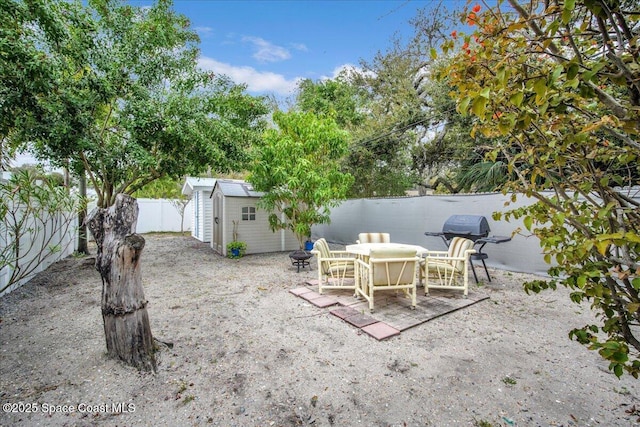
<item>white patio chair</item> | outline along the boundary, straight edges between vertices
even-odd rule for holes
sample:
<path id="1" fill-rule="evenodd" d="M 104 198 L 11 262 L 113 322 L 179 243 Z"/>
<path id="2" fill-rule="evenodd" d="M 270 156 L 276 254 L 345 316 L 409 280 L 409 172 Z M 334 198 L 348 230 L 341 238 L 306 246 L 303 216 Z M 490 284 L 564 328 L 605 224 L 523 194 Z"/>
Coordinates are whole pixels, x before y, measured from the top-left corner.
<path id="1" fill-rule="evenodd" d="M 463 296 L 468 296 L 468 271 L 470 255 L 476 252 L 473 248 L 475 243 L 472 240 L 460 237 L 454 237 L 450 242 L 448 251 L 429 251 L 420 272 L 420 278 L 426 275 L 425 286 L 425 296 L 429 293 L 429 288 L 438 289 L 458 289 L 463 290 Z M 430 277 L 436 280 L 430 282 Z"/>
<path id="2" fill-rule="evenodd" d="M 361 243 L 390 243 L 390 233 L 359 233 L 356 243 L 360 244 Z"/>
<path id="3" fill-rule="evenodd" d="M 374 310 L 374 293 L 383 290 L 403 290 L 405 294 L 411 298 L 411 308 L 415 309 L 417 301 L 416 296 L 416 273 L 420 258 L 416 256 L 416 250 L 401 248 L 377 249 L 371 251 L 367 260 L 357 259 L 360 285 L 356 290 L 356 294 L 365 298 L 368 302 L 370 311 Z"/>
<path id="4" fill-rule="evenodd" d="M 355 295 L 355 280 L 354 276 L 355 262 L 355 258 L 345 251 L 335 250 L 330 250 L 329 246 L 324 238 L 320 238 L 314 244 L 314 248 L 311 252 L 316 256 L 318 264 L 318 282 L 319 293 L 322 294 L 324 289 L 353 289 Z"/>

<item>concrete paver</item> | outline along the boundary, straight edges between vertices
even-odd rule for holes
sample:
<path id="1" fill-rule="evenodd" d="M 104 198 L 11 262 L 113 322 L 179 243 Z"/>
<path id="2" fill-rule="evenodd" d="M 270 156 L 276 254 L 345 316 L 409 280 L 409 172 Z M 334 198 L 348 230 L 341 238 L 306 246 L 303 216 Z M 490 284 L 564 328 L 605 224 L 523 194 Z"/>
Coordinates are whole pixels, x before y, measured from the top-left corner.
<path id="1" fill-rule="evenodd" d="M 466 298 L 457 289 L 453 291 L 434 289 L 426 297 L 419 288 L 416 307 L 413 311 L 410 306 L 410 300 L 401 292 L 380 292 L 375 295 L 375 304 L 374 311 L 370 312 L 368 308 L 368 302 L 362 298 L 354 298 L 352 290 L 326 290 L 322 295 L 315 291 L 317 287 L 317 280 L 309 280 L 306 285 L 289 291 L 293 294 L 300 297 L 321 308 L 338 306 L 329 310 L 331 314 L 360 329 L 371 336 L 379 340 L 386 339 L 399 334 L 404 330 L 420 325 L 436 318 L 490 298 L 488 296 L 471 290 Z"/>

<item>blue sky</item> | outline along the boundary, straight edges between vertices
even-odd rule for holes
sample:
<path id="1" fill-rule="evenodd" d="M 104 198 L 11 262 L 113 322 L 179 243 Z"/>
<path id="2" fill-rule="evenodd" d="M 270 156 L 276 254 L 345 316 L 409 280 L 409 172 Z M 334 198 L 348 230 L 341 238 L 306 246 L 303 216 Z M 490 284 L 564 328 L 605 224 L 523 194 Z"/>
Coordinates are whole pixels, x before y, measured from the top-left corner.
<path id="1" fill-rule="evenodd" d="M 230 77 L 237 83 L 246 83 L 251 94 L 271 94 L 280 98 L 291 94 L 298 80 L 304 78 L 315 80 L 335 76 L 339 70 L 346 66 L 358 66 L 360 59 L 371 60 L 378 50 L 387 50 L 394 33 L 407 38 L 413 30 L 408 21 L 415 16 L 418 9 L 433 6 L 435 2 L 431 0 L 332 0 L 285 1 L 251 0 L 238 1 L 222 0 L 174 0 L 174 10 L 188 17 L 201 38 L 201 67 Z M 444 0 L 449 8 L 463 5 L 465 0 Z M 137 5 L 143 2 L 131 1 Z"/>

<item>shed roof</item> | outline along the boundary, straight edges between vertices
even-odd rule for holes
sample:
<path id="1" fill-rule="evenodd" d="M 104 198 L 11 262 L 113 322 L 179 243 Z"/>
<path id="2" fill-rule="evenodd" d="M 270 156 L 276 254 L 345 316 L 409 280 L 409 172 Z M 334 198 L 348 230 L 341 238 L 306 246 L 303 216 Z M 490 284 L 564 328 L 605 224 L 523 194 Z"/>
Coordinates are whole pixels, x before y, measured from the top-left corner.
<path id="1" fill-rule="evenodd" d="M 234 180 L 218 179 L 212 191 L 212 194 L 216 187 L 220 188 L 220 190 L 225 197 L 247 197 L 260 198 L 264 193 L 253 190 L 253 185 L 245 181 L 239 180 Z"/>
<path id="2" fill-rule="evenodd" d="M 211 191 L 216 183 L 216 178 L 205 178 L 191 177 L 187 177 L 184 184 L 182 188 L 182 195 L 191 195 L 195 191 Z"/>

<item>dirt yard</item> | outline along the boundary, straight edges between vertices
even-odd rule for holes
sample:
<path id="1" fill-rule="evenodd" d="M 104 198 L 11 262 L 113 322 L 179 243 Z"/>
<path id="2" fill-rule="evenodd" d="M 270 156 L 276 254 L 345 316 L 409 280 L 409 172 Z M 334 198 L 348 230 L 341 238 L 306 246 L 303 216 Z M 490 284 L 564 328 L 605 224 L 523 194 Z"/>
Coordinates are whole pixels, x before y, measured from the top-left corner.
<path id="1" fill-rule="evenodd" d="M 160 348 L 158 374 L 141 373 L 106 357 L 100 305 L 101 281 L 90 259 L 68 259 L 54 265 L 20 289 L 0 299 L 0 426 L 199 426 L 640 426 L 639 382 L 630 377 L 616 378 L 597 354 L 568 339 L 569 329 L 593 321 L 588 308 L 570 304 L 566 289 L 527 297 L 520 284 L 532 276 L 493 270 L 494 281 L 481 287 L 491 298 L 402 332 L 399 336 L 380 342 L 288 291 L 317 276 L 315 270 L 296 272 L 286 253 L 252 255 L 236 261 L 216 256 L 208 246 L 189 237 L 172 235 L 145 235 L 147 244 L 142 256 L 143 280 L 154 337 L 173 346 Z"/>

